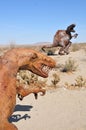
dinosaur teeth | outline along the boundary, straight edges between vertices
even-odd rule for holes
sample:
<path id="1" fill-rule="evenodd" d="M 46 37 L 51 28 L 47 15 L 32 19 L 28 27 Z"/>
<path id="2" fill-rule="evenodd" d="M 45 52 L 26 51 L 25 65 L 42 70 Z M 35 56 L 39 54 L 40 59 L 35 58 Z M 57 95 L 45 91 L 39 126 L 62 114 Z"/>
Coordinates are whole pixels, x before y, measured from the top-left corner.
<path id="1" fill-rule="evenodd" d="M 51 69 L 47 66 L 43 66 L 42 69 L 43 72 L 48 74 L 50 70 Z"/>

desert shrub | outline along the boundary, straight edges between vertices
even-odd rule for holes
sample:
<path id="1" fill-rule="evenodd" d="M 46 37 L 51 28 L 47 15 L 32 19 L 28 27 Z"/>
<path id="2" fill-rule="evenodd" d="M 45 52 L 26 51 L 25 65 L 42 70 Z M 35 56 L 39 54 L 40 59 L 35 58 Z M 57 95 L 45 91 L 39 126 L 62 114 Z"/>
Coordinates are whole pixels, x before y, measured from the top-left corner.
<path id="1" fill-rule="evenodd" d="M 75 85 L 74 84 L 70 84 L 67 82 L 66 81 L 64 86 L 66 89 L 73 90 L 75 89 Z"/>
<path id="2" fill-rule="evenodd" d="M 28 84 L 28 86 L 31 82 L 32 83 L 36 81 L 37 83 L 38 79 L 38 76 L 32 73 L 27 70 L 20 70 L 17 74 L 17 78 L 20 83 L 24 84 Z"/>
<path id="3" fill-rule="evenodd" d="M 86 78 L 81 77 L 83 76 L 79 76 L 74 80 L 77 81 L 73 84 L 69 84 L 67 81 L 65 84 L 65 88 L 72 90 L 77 89 L 84 87 L 86 87 Z"/>
<path id="4" fill-rule="evenodd" d="M 34 87 L 38 86 L 42 87 L 46 87 L 46 82 L 48 81 L 44 79 L 43 81 L 39 80 L 39 76 L 36 76 L 38 75 L 31 73 L 33 72 L 29 72 L 28 70 L 20 70 L 17 74 L 17 83 L 16 83 L 18 87 L 21 83 L 22 84 L 29 87 L 34 85 Z"/>
<path id="5" fill-rule="evenodd" d="M 62 64 L 58 64 L 60 63 L 56 64 L 55 68 L 53 69 L 57 71 L 62 71 L 64 67 L 64 65 Z"/>
<path id="6" fill-rule="evenodd" d="M 53 75 L 53 79 L 51 81 L 53 85 L 54 88 L 56 88 L 58 83 L 60 80 L 60 78 L 58 74 L 54 73 Z"/>
<path id="7" fill-rule="evenodd" d="M 78 76 L 76 80 L 75 86 L 82 87 L 86 87 L 86 79 L 81 76 Z"/>
<path id="8" fill-rule="evenodd" d="M 76 70 L 78 66 L 77 64 L 76 66 L 76 63 L 73 59 L 69 58 L 65 63 L 65 64 L 61 71 L 64 72 L 71 72 Z"/>

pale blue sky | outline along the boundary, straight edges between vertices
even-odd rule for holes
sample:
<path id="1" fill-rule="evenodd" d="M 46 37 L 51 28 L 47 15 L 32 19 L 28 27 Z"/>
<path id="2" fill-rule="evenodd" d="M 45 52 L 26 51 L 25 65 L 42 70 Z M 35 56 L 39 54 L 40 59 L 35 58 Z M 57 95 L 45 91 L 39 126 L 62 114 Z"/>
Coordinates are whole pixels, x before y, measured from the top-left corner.
<path id="1" fill-rule="evenodd" d="M 53 41 L 53 37 L 55 33 L 58 29 L 64 29 L 69 25 L 73 23 L 74 23 L 77 25 L 75 29 L 79 35 L 77 39 L 73 40 L 73 42 L 86 42 L 86 0 L 63 0 L 0 0 L 0 44 L 9 44 L 10 42 L 14 42 L 17 44 L 29 44 L 39 42 L 51 42 Z"/>

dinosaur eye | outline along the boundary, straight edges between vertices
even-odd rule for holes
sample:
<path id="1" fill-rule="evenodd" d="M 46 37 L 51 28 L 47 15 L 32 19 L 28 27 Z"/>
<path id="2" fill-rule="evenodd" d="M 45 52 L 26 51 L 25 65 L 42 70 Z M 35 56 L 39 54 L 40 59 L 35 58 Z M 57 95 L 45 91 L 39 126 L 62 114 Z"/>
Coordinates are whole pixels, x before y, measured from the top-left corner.
<path id="1" fill-rule="evenodd" d="M 39 57 L 36 55 L 38 54 L 34 53 L 31 58 L 31 60 L 34 60 Z"/>

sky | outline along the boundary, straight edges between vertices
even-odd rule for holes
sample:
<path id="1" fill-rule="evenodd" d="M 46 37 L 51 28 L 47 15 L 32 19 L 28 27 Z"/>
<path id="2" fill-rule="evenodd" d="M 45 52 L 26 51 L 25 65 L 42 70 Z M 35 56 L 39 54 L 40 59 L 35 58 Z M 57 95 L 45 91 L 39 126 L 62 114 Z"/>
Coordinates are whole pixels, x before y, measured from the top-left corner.
<path id="1" fill-rule="evenodd" d="M 12 43 L 19 44 L 31 44 L 41 42 L 51 42 L 53 41 L 53 37 L 58 29 L 66 29 L 66 27 L 73 23 L 76 24 L 75 31 L 79 34 L 77 38 L 78 39 L 74 39 L 71 41 L 77 43 L 82 42 L 86 42 L 86 0 L 63 0 L 0 0 L 0 45 L 8 44 Z"/>

